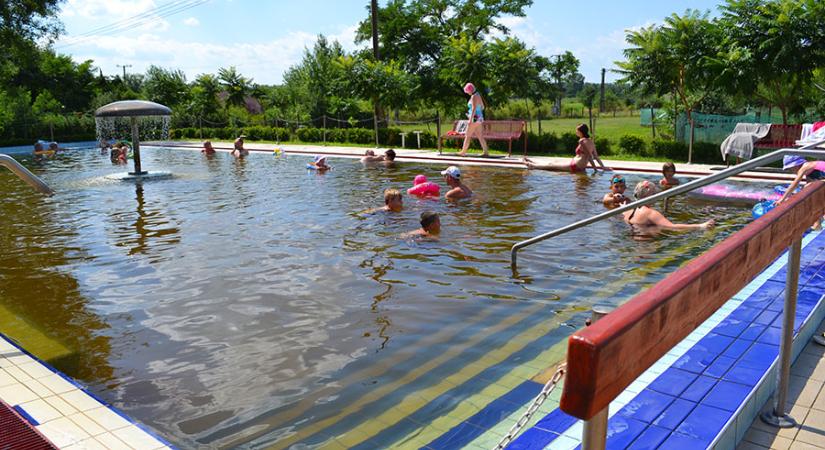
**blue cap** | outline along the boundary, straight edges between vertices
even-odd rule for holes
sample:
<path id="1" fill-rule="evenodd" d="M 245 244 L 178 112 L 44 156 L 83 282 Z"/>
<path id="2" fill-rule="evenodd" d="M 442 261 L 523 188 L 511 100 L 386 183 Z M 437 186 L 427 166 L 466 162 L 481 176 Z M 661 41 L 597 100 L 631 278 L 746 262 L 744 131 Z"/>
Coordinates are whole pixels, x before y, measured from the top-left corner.
<path id="1" fill-rule="evenodd" d="M 786 170 L 800 166 L 807 162 L 803 157 L 796 155 L 786 155 L 783 159 L 783 170 Z"/>

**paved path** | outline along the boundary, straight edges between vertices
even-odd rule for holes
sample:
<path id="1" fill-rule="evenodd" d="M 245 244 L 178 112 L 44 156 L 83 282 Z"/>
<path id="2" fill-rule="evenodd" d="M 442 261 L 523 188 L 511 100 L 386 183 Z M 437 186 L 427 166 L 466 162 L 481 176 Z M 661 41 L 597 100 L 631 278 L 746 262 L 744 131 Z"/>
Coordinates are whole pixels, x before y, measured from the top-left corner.
<path id="1" fill-rule="evenodd" d="M 766 425 L 758 417 L 754 421 L 737 450 L 761 450 L 765 449 L 792 450 L 825 449 L 825 347 L 811 342 L 805 348 L 792 367 L 789 389 L 789 404 L 793 404 L 789 413 L 800 425 L 794 428 L 779 429 Z M 771 399 L 762 410 L 770 410 L 773 404 Z M 818 328 L 819 333 L 825 332 L 825 321 Z"/>
<path id="2" fill-rule="evenodd" d="M 433 150 L 396 149 L 398 161 L 420 161 L 429 163 L 482 165 L 517 168 L 524 168 L 520 154 L 509 158 L 502 155 L 485 158 L 470 156 L 461 158 L 453 151 L 440 154 Z M 252 151 L 271 152 L 277 147 L 284 150 L 288 154 L 325 154 L 337 157 L 352 158 L 360 158 L 368 148 L 358 147 L 311 145 L 278 145 L 270 143 L 246 142 L 244 147 Z M 661 176 L 662 162 L 630 161 L 604 159 L 605 165 L 621 172 L 641 172 Z M 693 176 L 704 176 L 716 172 L 715 168 L 725 167 L 722 165 L 688 164 L 678 163 L 677 167 L 678 177 Z M 782 173 L 745 172 L 742 178 L 733 179 L 752 181 L 779 182 L 793 180 L 793 175 Z M 147 145 L 191 149 L 201 149 L 200 141 L 156 141 L 143 143 Z M 529 156 L 538 163 L 569 163 L 570 157 Z M 232 142 L 213 141 L 214 148 L 225 151 L 232 149 Z M 376 154 L 381 154 L 385 149 L 376 149 Z"/>

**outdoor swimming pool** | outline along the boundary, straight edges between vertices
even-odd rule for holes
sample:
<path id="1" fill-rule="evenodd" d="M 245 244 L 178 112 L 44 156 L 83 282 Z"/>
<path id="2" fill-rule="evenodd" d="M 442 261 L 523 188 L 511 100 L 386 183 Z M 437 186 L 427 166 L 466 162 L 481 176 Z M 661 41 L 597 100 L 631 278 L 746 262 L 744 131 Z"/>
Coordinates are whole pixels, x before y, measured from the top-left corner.
<path id="1" fill-rule="evenodd" d="M 139 184 L 107 181 L 104 175 L 126 171 L 95 150 L 72 150 L 44 163 L 18 158 L 58 192 L 50 198 L 40 196 L 6 170 L 0 171 L 3 196 L 0 206 L 0 315 L 23 346 L 90 386 L 93 392 L 182 447 L 279 447 L 328 444 L 346 434 L 350 442 L 376 442 L 382 430 L 395 426 L 415 435 L 464 400 L 491 386 L 509 387 L 499 378 L 536 365 L 535 359 L 581 326 L 593 303 L 621 303 L 750 221 L 748 209 L 678 199 L 668 216 L 673 220 L 694 222 L 717 218 L 717 229 L 638 241 L 620 219 L 602 222 L 529 248 L 520 254 L 520 280 L 511 278 L 508 249 L 514 242 L 603 211 L 600 201 L 609 184 L 607 175 L 586 176 L 464 166 L 462 176 L 477 196 L 455 204 L 405 197 L 404 213 L 363 215 L 358 212 L 381 205 L 385 187 L 408 188 L 418 172 L 440 182 L 440 166 L 401 164 L 393 168 L 365 168 L 355 160 L 331 159 L 335 169 L 327 174 L 307 173 L 308 156 L 256 154 L 241 162 L 222 152 L 209 159 L 193 151 L 147 148 L 142 157 L 145 169 L 170 171 L 178 176 Z M 440 242 L 407 242 L 398 235 L 416 228 L 422 210 L 435 210 L 443 216 Z M 381 446 L 400 445 L 407 434 L 396 434 Z M 538 371 L 558 361 L 541 359 Z M 626 176 L 629 187 L 642 178 Z"/>

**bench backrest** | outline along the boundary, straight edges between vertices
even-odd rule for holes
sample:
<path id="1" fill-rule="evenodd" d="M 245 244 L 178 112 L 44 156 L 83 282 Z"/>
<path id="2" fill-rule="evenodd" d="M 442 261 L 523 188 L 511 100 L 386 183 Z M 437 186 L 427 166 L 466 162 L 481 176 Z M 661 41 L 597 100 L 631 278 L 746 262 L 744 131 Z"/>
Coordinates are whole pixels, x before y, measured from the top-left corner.
<path id="1" fill-rule="evenodd" d="M 496 134 L 507 134 L 511 135 L 515 138 L 519 138 L 526 129 L 526 122 L 519 120 L 485 120 L 483 123 L 483 131 L 486 135 L 487 133 Z M 466 129 L 466 121 L 459 120 L 454 122 L 452 130 L 457 132 L 464 133 Z"/>
<path id="2" fill-rule="evenodd" d="M 802 125 L 798 124 L 783 125 L 781 124 L 772 124 L 769 133 L 765 138 L 761 139 L 754 144 L 758 147 L 765 148 L 776 148 L 793 147 L 796 141 L 801 138 L 802 129 Z"/>

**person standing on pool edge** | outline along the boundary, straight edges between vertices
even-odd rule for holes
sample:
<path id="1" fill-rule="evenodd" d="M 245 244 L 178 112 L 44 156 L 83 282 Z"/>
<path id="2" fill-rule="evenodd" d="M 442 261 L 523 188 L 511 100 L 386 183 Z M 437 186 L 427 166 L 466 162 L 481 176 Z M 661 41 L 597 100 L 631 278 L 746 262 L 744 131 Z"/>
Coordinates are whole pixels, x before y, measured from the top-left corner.
<path id="1" fill-rule="evenodd" d="M 476 137 L 481 145 L 483 150 L 482 156 L 489 156 L 487 143 L 483 135 L 483 126 L 485 105 L 482 97 L 477 91 L 475 86 L 471 83 L 467 83 L 464 87 L 464 92 L 471 97 L 468 102 L 468 124 L 465 134 L 465 138 L 460 155 L 465 157 L 473 138 Z"/>
<path id="2" fill-rule="evenodd" d="M 588 165 L 591 164 L 594 170 L 602 169 L 607 170 L 603 163 L 599 157 L 594 143 L 589 134 L 589 127 L 585 124 L 581 124 L 576 127 L 576 133 L 579 138 L 578 145 L 575 151 L 575 155 L 569 164 L 556 164 L 552 163 L 546 164 L 537 164 L 528 158 L 524 158 L 524 162 L 528 169 L 534 169 L 575 173 L 583 173 Z M 597 161 L 601 167 L 595 166 Z"/>
<path id="3" fill-rule="evenodd" d="M 451 200 L 467 198 L 473 195 L 473 193 L 471 189 L 462 183 L 460 179 L 461 175 L 460 169 L 456 166 L 451 166 L 440 173 L 445 176 L 445 181 L 451 189 L 444 195 L 446 199 Z"/>

